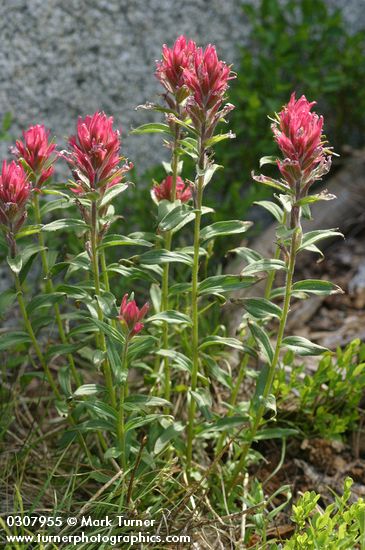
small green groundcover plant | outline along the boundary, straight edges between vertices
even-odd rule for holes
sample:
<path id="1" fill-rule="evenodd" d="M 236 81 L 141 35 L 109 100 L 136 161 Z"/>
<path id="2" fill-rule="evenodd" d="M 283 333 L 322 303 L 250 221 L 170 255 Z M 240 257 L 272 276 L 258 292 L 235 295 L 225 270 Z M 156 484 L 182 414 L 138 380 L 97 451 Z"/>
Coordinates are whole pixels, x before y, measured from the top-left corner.
<path id="1" fill-rule="evenodd" d="M 239 219 L 209 223 L 213 208 L 204 201 L 206 187 L 214 184 L 215 173 L 222 168 L 214 160 L 215 144 L 235 137 L 231 131 L 220 132 L 234 106 L 225 102 L 229 83 L 235 76 L 230 67 L 218 58 L 214 45 L 201 48 L 181 35 L 171 49 L 165 45 L 155 73 L 162 86 L 161 104 L 147 104 L 143 107 L 161 113 L 162 122 L 146 124 L 135 130 L 135 134 L 160 133 L 171 153 L 164 180 L 154 185 L 147 200 L 157 231 L 128 233 L 128 222 L 116 214 L 116 205 L 123 205 L 123 195 L 132 186 L 124 179 L 133 165 L 121 156 L 120 134 L 113 126 L 113 119 L 100 112 L 79 119 L 66 151 L 59 151 L 43 125 L 31 126 L 15 144 L 16 161 L 3 162 L 0 180 L 0 219 L 4 237 L 2 244 L 15 285 L 0 296 L 3 310 L 17 300 L 23 323 L 3 333 L 0 344 L 11 373 L 22 369 L 23 386 L 39 377 L 37 400 L 45 391 L 52 404 L 53 422 L 68 422 L 58 443 L 64 451 L 78 445 L 85 472 L 105 471 L 114 491 L 110 501 L 125 513 L 163 513 L 156 503 L 158 489 L 166 494 L 171 512 L 175 500 L 180 502 L 173 514 L 188 506 L 195 515 L 205 494 L 220 515 L 241 512 L 247 495 L 246 466 L 259 455 L 251 446 L 258 440 L 291 436 L 296 430 L 275 426 L 276 407 L 273 382 L 285 351 L 292 350 L 296 356 L 322 354 L 328 350 L 304 338 L 284 333 L 292 298 L 304 299 L 313 294 L 330 295 L 341 291 L 336 285 L 324 280 L 294 280 L 295 264 L 303 251 L 319 252 L 317 242 L 340 234 L 335 230 L 302 232 L 301 216 L 310 217 L 311 204 L 335 198 L 326 191 L 310 195 L 311 187 L 330 170 L 332 153 L 323 134 L 323 118 L 312 111 L 314 103 L 292 94 L 287 104 L 272 119 L 273 135 L 281 156 L 261 158 L 260 166 L 275 164 L 279 178 L 253 174 L 256 181 L 275 190 L 274 200 L 260 203 L 278 221 L 275 258 L 266 258 L 244 246 L 234 250 L 246 263 L 240 274 L 223 274 L 210 268 L 214 240 L 245 233 L 251 224 Z M 253 288 L 265 277 L 265 294 L 243 298 L 245 310 L 239 335 L 230 337 L 218 316 L 232 292 Z M 239 395 L 251 357 L 259 366 L 255 393 L 248 404 Z M 64 184 L 52 180 L 55 162 L 67 162 L 72 178 Z M 76 254 L 62 248 L 54 249 L 55 235 L 72 234 Z M 232 348 L 240 354 L 239 371 L 231 372 L 230 355 Z M 193 160 L 195 171 L 191 175 L 183 172 L 186 156 Z M 276 271 L 285 272 L 285 285 L 275 286 Z M 193 240 L 183 228 L 193 224 Z M 268 326 L 277 319 L 276 330 L 270 334 Z M 78 214 L 67 215 L 76 203 Z M 206 320 L 218 319 L 215 328 Z M 41 288 L 31 295 L 33 285 Z M 114 294 L 122 286 L 123 295 Z"/>

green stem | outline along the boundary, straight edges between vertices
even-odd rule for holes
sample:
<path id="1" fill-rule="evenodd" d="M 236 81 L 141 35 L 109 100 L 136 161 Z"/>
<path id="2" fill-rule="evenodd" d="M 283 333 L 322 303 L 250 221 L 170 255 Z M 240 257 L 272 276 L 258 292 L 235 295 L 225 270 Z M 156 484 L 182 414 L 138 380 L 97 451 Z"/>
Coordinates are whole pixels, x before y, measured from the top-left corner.
<path id="1" fill-rule="evenodd" d="M 49 270 L 48 261 L 44 238 L 41 230 L 38 234 L 38 239 L 41 250 L 41 257 L 43 273 L 45 280 L 45 287 L 47 294 L 53 293 L 54 289 L 52 281 L 49 277 Z M 67 337 L 64 329 L 58 304 L 56 302 L 54 305 L 55 316 L 61 341 L 63 344 L 67 344 Z M 77 386 L 81 386 L 81 379 L 76 369 L 75 363 L 72 354 L 68 354 L 67 358 L 69 362 L 72 375 Z M 42 223 L 40 211 L 38 194 L 34 193 L 34 204 L 35 218 L 37 225 Z"/>
<path id="2" fill-rule="evenodd" d="M 249 359 L 249 355 L 250 354 L 246 353 L 243 358 L 240 367 L 237 379 L 231 395 L 230 401 L 230 405 L 234 406 L 236 402 L 239 390 L 244 379 Z M 272 288 L 275 278 L 276 273 L 273 269 L 269 274 L 267 278 L 265 287 L 264 296 L 266 299 L 270 299 L 271 292 Z M 277 246 L 275 251 L 274 258 L 279 260 L 281 251 L 279 246 Z M 255 341 L 251 335 L 247 342 L 248 346 L 254 345 Z M 228 415 L 232 414 L 231 410 Z"/>
<path id="3" fill-rule="evenodd" d="M 199 271 L 200 226 L 201 222 L 201 212 L 203 191 L 204 179 L 204 175 L 199 175 L 198 182 L 195 218 L 194 231 L 194 252 L 192 274 L 192 287 L 191 297 L 192 319 L 192 358 L 191 391 L 195 391 L 197 386 L 199 363 L 199 344 L 198 293 Z M 194 433 L 194 420 L 196 409 L 196 403 L 191 394 L 190 396 L 188 415 L 187 446 L 187 461 L 186 466 L 187 474 L 190 474 L 192 455 L 192 449 Z"/>
<path id="4" fill-rule="evenodd" d="M 104 249 L 101 249 L 99 253 L 100 254 L 100 258 L 101 268 L 104 286 L 106 291 L 110 293 L 110 286 L 108 274 L 107 269 L 106 259 Z"/>
<path id="5" fill-rule="evenodd" d="M 17 291 L 17 297 L 19 305 L 23 318 L 26 329 L 31 339 L 34 349 L 54 394 L 57 399 L 62 399 L 54 380 L 38 343 L 35 335 L 29 318 L 27 313 L 25 304 L 23 296 L 23 291 L 18 275 L 14 274 L 16 291 Z"/>
<path id="6" fill-rule="evenodd" d="M 128 338 L 126 337 L 122 358 L 122 375 L 126 377 L 122 382 L 120 390 L 119 408 L 118 415 L 118 422 L 117 431 L 119 443 L 121 451 L 121 465 L 124 471 L 126 470 L 126 457 L 125 434 L 124 404 L 126 394 L 125 389 L 126 391 L 128 372 L 127 364 L 128 342 Z"/>
<path id="7" fill-rule="evenodd" d="M 284 335 L 285 328 L 290 306 L 292 286 L 294 272 L 297 247 L 297 237 L 299 228 L 294 228 L 292 237 L 288 267 L 286 278 L 284 302 L 278 332 L 274 354 L 265 383 L 264 389 L 260 398 L 261 403 L 255 413 L 255 418 L 249 432 L 249 437 L 242 450 L 240 459 L 235 469 L 230 483 L 228 487 L 228 492 L 232 489 L 245 466 L 248 453 L 252 443 L 255 437 L 266 409 L 265 403 L 270 393 L 275 375 L 276 368 L 279 360 L 281 346 Z"/>
<path id="8" fill-rule="evenodd" d="M 96 202 L 92 200 L 91 213 L 91 229 L 90 233 L 91 245 L 91 257 L 95 291 L 96 297 L 100 299 L 101 293 L 100 288 L 99 265 L 99 258 L 97 244 L 98 246 L 98 215 Z M 114 409 L 116 410 L 117 404 L 111 369 L 106 356 L 107 352 L 106 342 L 104 334 L 101 330 L 98 339 L 98 344 L 103 352 L 104 352 L 105 358 L 103 362 L 103 369 L 104 377 L 109 396 L 110 401 Z M 103 314 L 98 299 L 97 300 L 97 312 L 99 321 L 103 321 Z"/>
<path id="9" fill-rule="evenodd" d="M 171 199 L 173 203 L 176 198 L 176 189 L 178 173 L 178 168 L 179 156 L 176 151 L 179 139 L 179 129 L 176 128 L 173 147 L 172 166 L 172 194 Z M 164 311 L 168 310 L 169 300 L 168 302 L 169 280 L 169 263 L 165 263 L 163 268 L 161 298 L 161 310 Z M 164 365 L 164 398 L 168 401 L 170 401 L 171 391 L 171 377 L 169 359 L 168 357 L 164 357 L 163 361 Z M 164 349 L 168 349 L 169 329 L 169 324 L 164 322 L 162 340 Z M 165 233 L 165 249 L 169 251 L 171 250 L 172 240 L 172 230 Z"/>

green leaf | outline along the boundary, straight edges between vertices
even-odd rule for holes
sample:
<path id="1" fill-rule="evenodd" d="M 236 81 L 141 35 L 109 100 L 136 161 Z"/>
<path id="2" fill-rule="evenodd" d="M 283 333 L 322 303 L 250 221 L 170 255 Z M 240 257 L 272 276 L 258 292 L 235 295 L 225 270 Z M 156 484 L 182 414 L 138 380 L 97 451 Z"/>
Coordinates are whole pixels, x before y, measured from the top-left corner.
<path id="1" fill-rule="evenodd" d="M 313 343 L 307 339 L 303 337 L 297 336 L 290 336 L 283 339 L 282 346 L 286 347 L 294 352 L 299 355 L 304 356 L 320 355 L 325 352 L 329 351 L 328 349 L 319 345 Z"/>
<path id="2" fill-rule="evenodd" d="M 275 156 L 265 156 L 260 158 L 259 163 L 260 168 L 265 165 L 270 164 L 276 165 L 277 163 L 277 157 Z"/>
<path id="3" fill-rule="evenodd" d="M 101 244 L 98 248 L 99 250 L 102 249 L 114 246 L 137 246 L 152 247 L 154 243 L 141 239 L 133 238 L 129 236 L 125 236 L 116 234 L 112 234 L 106 236 Z"/>
<path id="4" fill-rule="evenodd" d="M 257 323 L 250 322 L 249 325 L 250 330 L 258 345 L 267 362 L 270 364 L 272 363 L 274 356 L 274 351 L 268 335 L 266 331 L 261 327 L 256 324 Z"/>
<path id="5" fill-rule="evenodd" d="M 160 222 L 158 227 L 161 232 L 169 231 L 178 232 L 181 228 L 195 219 L 195 210 L 192 206 L 185 204 L 180 204 L 169 211 L 166 215 Z M 202 207 L 202 215 L 214 212 L 214 210 L 210 208 L 206 207 Z"/>
<path id="6" fill-rule="evenodd" d="M 250 287 L 251 286 L 256 283 L 257 279 L 253 277 L 247 276 L 244 277 L 236 275 L 218 275 L 209 277 L 199 283 L 198 288 L 199 295 L 216 294 L 230 292 Z"/>
<path id="7" fill-rule="evenodd" d="M 121 332 L 120 332 L 103 321 L 94 318 L 90 318 L 90 323 L 96 325 L 97 328 L 110 338 L 115 341 L 124 344 L 125 339 Z"/>
<path id="8" fill-rule="evenodd" d="M 221 165 L 216 164 L 212 163 L 205 169 L 204 174 L 204 182 L 203 187 L 205 187 L 211 180 L 216 171 L 220 169 L 223 169 L 223 166 Z"/>
<path id="9" fill-rule="evenodd" d="M 153 353 L 156 345 L 159 341 L 156 337 L 149 335 L 139 335 L 134 337 L 128 348 L 128 360 L 130 361 L 135 359 L 142 355 Z"/>
<path id="10" fill-rule="evenodd" d="M 130 134 L 136 134 L 138 135 L 150 133 L 166 133 L 170 134 L 170 128 L 167 124 L 161 123 L 149 123 L 141 125 L 137 128 L 130 131 Z"/>
<path id="11" fill-rule="evenodd" d="M 228 221 L 220 221 L 213 224 L 202 229 L 200 234 L 200 238 L 202 242 L 206 242 L 219 236 L 224 236 L 234 234 L 238 234 L 246 232 L 252 225 L 252 222 L 248 222 L 237 220 L 230 220 Z"/>
<path id="12" fill-rule="evenodd" d="M 238 256 L 242 258 L 250 264 L 256 262 L 260 260 L 264 260 L 263 256 L 259 253 L 246 247 L 237 247 L 239 248 L 232 249 L 228 252 L 232 254 L 237 254 Z"/>
<path id="13" fill-rule="evenodd" d="M 190 255 L 179 252 L 161 249 L 159 250 L 151 250 L 137 257 L 140 264 L 152 265 L 151 264 L 180 263 L 191 266 L 194 261 Z"/>
<path id="14" fill-rule="evenodd" d="M 87 225 L 83 220 L 79 219 L 74 219 L 69 218 L 65 219 L 59 219 L 45 225 L 43 225 L 42 230 L 43 231 L 49 232 L 61 230 L 84 230 L 89 229 Z"/>
<path id="15" fill-rule="evenodd" d="M 296 205 L 300 206 L 304 206 L 310 204 L 320 201 L 326 201 L 336 199 L 336 195 L 330 194 L 327 190 L 323 190 L 320 194 L 309 195 L 299 200 L 296 204 Z"/>
<path id="16" fill-rule="evenodd" d="M 212 418 L 212 413 L 210 412 L 212 407 L 212 400 L 211 395 L 208 389 L 200 387 L 195 390 L 190 390 L 189 393 L 196 403 L 199 409 L 205 417 L 209 420 Z"/>
<path id="17" fill-rule="evenodd" d="M 252 316 L 258 319 L 263 319 L 267 317 L 274 317 L 281 318 L 282 312 L 281 308 L 275 304 L 268 300 L 264 298 L 244 298 L 242 301 L 245 308 L 248 313 Z"/>
<path id="18" fill-rule="evenodd" d="M 238 339 L 231 337 L 211 336 L 207 336 L 209 337 L 204 338 L 200 344 L 199 349 L 202 350 L 212 346 L 221 345 L 233 348 L 242 351 L 246 351 L 246 347 Z"/>
<path id="19" fill-rule="evenodd" d="M 191 359 L 182 353 L 175 350 L 160 349 L 155 354 L 162 357 L 167 357 L 171 359 L 173 364 L 178 366 L 182 370 L 191 373 L 192 369 L 192 363 Z"/>
<path id="20" fill-rule="evenodd" d="M 16 292 L 12 289 L 8 289 L 0 293 L 0 317 L 4 316 L 4 315 L 8 309 L 14 302 L 15 301 L 17 296 Z"/>
<path id="21" fill-rule="evenodd" d="M 73 201 L 68 197 L 62 197 L 64 198 L 53 200 L 46 200 L 43 205 L 42 205 L 40 210 L 42 219 L 49 213 L 59 209 L 67 209 L 73 206 Z"/>
<path id="22" fill-rule="evenodd" d="M 261 200 L 263 201 L 255 201 L 254 204 L 259 205 L 264 208 L 271 213 L 278 222 L 281 223 L 283 222 L 284 213 L 282 209 L 280 206 L 273 202 L 269 201 Z"/>
<path id="23" fill-rule="evenodd" d="M 298 249 L 298 251 L 302 250 L 307 249 L 312 245 L 317 242 L 321 240 L 333 237 L 338 236 L 344 237 L 342 233 L 339 232 L 335 229 L 331 229 L 327 230 L 317 230 L 309 232 L 303 235 L 301 245 Z"/>
<path id="24" fill-rule="evenodd" d="M 161 452 L 170 441 L 174 441 L 184 429 L 184 425 L 180 422 L 175 422 L 167 427 L 158 438 L 155 443 L 154 449 L 154 453 L 157 454 Z"/>
<path id="25" fill-rule="evenodd" d="M 8 351 L 12 348 L 18 345 L 23 344 L 27 344 L 31 343 L 31 339 L 27 333 L 23 331 L 14 331 L 2 334 L 0 340 L 0 351 L 6 350 Z"/>
<path id="26" fill-rule="evenodd" d="M 298 291 L 318 295 L 327 295 L 343 293 L 343 290 L 337 285 L 329 281 L 314 279 L 307 279 L 309 280 L 298 281 L 293 284 L 292 289 L 294 291 Z"/>
<path id="27" fill-rule="evenodd" d="M 88 252 L 84 251 L 73 257 L 69 262 L 69 266 L 65 275 L 66 280 L 73 274 L 80 270 L 87 271 L 91 268 L 91 261 Z"/>
<path id="28" fill-rule="evenodd" d="M 285 262 L 281 260 L 275 259 L 262 259 L 251 263 L 242 270 L 241 273 L 243 275 L 251 275 L 262 272 L 268 272 L 278 270 L 286 270 L 287 268 Z"/>
<path id="29" fill-rule="evenodd" d="M 23 263 L 22 256 L 19 254 L 14 258 L 8 256 L 7 258 L 7 262 L 12 272 L 17 275 L 19 274 L 22 268 Z"/>
<path id="30" fill-rule="evenodd" d="M 17 232 L 16 237 L 17 240 L 30 235 L 34 234 L 39 233 L 42 227 L 43 226 L 39 224 L 37 225 L 27 225 L 22 228 Z"/>
<path id="31" fill-rule="evenodd" d="M 260 440 L 279 439 L 297 435 L 299 431 L 293 428 L 267 428 L 259 431 L 256 435 L 254 439 L 256 440 Z"/>
<path id="32" fill-rule="evenodd" d="M 147 321 L 150 322 L 157 321 L 161 321 L 165 322 L 169 324 L 186 324 L 190 326 L 192 322 L 189 316 L 178 311 L 172 310 L 168 310 L 149 317 Z"/>
<path id="33" fill-rule="evenodd" d="M 185 204 L 180 204 L 172 209 L 163 217 L 159 223 L 159 230 L 162 232 L 174 230 L 175 233 L 185 225 L 189 223 L 195 219 L 195 213 L 193 207 L 189 205 Z"/>
<path id="34" fill-rule="evenodd" d="M 286 192 L 290 191 L 290 189 L 287 185 L 280 181 L 263 175 L 256 175 L 252 172 L 251 174 L 253 179 L 258 182 L 278 190 L 282 191 L 286 193 Z"/>
<path id="35" fill-rule="evenodd" d="M 110 186 L 112 187 L 107 188 L 104 194 L 99 203 L 99 208 L 101 208 L 105 206 L 109 203 L 117 196 L 123 192 L 129 187 L 128 183 L 120 183 L 118 184 Z"/>
<path id="36" fill-rule="evenodd" d="M 73 396 L 77 397 L 95 395 L 105 390 L 106 389 L 102 386 L 97 384 L 85 384 L 81 386 L 80 386 L 74 391 Z"/>
<path id="37" fill-rule="evenodd" d="M 164 399 L 158 397 L 138 394 L 139 395 L 130 395 L 125 399 L 123 408 L 127 411 L 141 411 L 141 408 L 148 407 L 167 407 L 165 406 L 171 407 L 171 403 Z"/>
<path id="38" fill-rule="evenodd" d="M 235 134 L 230 131 L 230 132 L 223 134 L 219 134 L 205 141 L 205 145 L 208 147 L 211 147 L 217 143 L 229 139 L 233 139 L 237 136 Z"/>
<path id="39" fill-rule="evenodd" d="M 54 292 L 47 294 L 43 294 L 36 296 L 28 303 L 27 308 L 27 312 L 29 316 L 36 310 L 41 308 L 45 308 L 50 307 L 65 298 L 65 293 L 59 292 Z"/>
<path id="40" fill-rule="evenodd" d="M 161 419 L 165 415 L 157 414 L 151 414 L 143 417 L 139 417 L 131 419 L 125 424 L 125 432 L 136 429 L 137 428 Z"/>

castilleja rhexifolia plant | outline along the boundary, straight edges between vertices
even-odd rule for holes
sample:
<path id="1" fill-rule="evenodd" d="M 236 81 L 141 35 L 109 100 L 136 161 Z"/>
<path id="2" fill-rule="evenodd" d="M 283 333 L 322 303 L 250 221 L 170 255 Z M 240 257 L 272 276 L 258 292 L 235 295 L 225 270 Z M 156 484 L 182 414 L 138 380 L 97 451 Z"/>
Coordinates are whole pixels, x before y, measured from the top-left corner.
<path id="1" fill-rule="evenodd" d="M 302 217 L 310 218 L 310 207 L 315 202 L 335 198 L 314 185 L 330 171 L 332 152 L 323 133 L 324 119 L 313 111 L 315 103 L 293 93 L 287 104 L 271 119 L 273 136 L 280 152 L 277 157 L 262 157 L 260 167 L 272 163 L 279 177 L 252 174 L 256 181 L 273 189 L 275 202 L 260 202 L 278 221 L 275 257 L 265 258 L 245 245 L 231 250 L 247 263 L 240 274 L 223 273 L 222 262 L 210 263 L 216 239 L 245 233 L 253 223 L 240 220 L 214 221 L 213 205 L 205 206 L 207 185 L 218 185 L 214 146 L 222 140 L 235 138 L 228 126 L 227 114 L 235 107 L 226 101 L 230 82 L 235 76 L 230 66 L 220 59 L 213 44 L 203 47 L 181 35 L 171 48 L 164 44 L 155 74 L 162 91 L 159 104 L 144 105 L 164 119 L 132 130 L 135 134 L 161 133 L 171 158 L 163 164 L 167 175 L 146 190 L 145 199 L 151 206 L 151 231 L 126 233 L 131 223 L 120 214 L 126 202 L 133 207 L 133 188 L 124 179 L 133 166 L 121 155 L 121 138 L 112 118 L 100 111 L 80 118 L 65 150 L 59 153 L 48 129 L 38 124 L 25 131 L 12 150 L 17 161 L 3 162 L 0 178 L 0 219 L 15 287 L 11 294 L 18 299 L 25 330 L 4 336 L 22 352 L 29 348 L 27 365 L 36 370 L 40 365 L 53 392 L 60 423 L 67 416 L 69 423 L 61 442 L 65 446 L 78 443 L 89 464 L 108 485 L 112 467 L 116 472 L 112 506 L 135 512 L 138 502 L 136 492 L 156 478 L 160 493 L 190 486 L 181 504 L 199 510 L 199 499 L 194 500 L 194 491 L 205 491 L 223 514 L 240 511 L 246 490 L 242 482 L 252 457 L 252 444 L 276 420 L 275 380 L 285 349 L 299 355 L 321 355 L 326 349 L 302 337 L 285 333 L 292 299 L 304 299 L 311 293 L 327 295 L 342 291 L 334 284 L 318 279 L 295 281 L 296 258 L 305 250 L 321 254 L 317 244 L 320 240 L 341 235 L 335 230 L 303 232 Z M 237 298 L 245 309 L 238 335 L 229 336 L 221 308 L 231 300 L 231 293 L 250 288 L 250 296 Z M 249 403 L 242 402 L 240 390 L 253 358 L 258 366 L 255 391 Z M 218 472 L 228 490 L 223 499 L 207 483 L 207 479 Z M 53 182 L 54 172 L 62 162 L 70 168 L 72 178 L 64 183 Z M 26 300 L 28 272 L 42 292 Z M 237 373 L 231 365 L 232 347 L 239 356 Z M 277 286 L 276 272 L 286 274 L 284 287 Z M 187 169 L 186 157 L 193 160 L 194 170 Z M 265 291 L 254 285 L 266 278 Z M 36 266 L 39 254 L 41 270 Z"/>

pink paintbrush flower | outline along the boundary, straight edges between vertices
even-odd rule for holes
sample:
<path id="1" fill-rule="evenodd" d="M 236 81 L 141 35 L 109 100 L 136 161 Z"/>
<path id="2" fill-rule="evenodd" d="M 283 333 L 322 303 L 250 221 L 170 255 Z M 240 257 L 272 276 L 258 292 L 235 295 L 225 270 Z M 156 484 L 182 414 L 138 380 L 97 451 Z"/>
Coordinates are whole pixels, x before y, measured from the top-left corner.
<path id="1" fill-rule="evenodd" d="M 234 77 L 229 66 L 224 62 L 219 60 L 216 51 L 215 47 L 209 44 L 205 49 L 197 48 L 194 53 L 193 64 L 189 67 L 184 68 L 183 74 L 185 83 L 192 92 L 194 102 L 203 109 L 208 110 L 214 107 L 217 103 L 221 104 L 225 93 L 228 88 L 228 81 Z"/>
<path id="2" fill-rule="evenodd" d="M 23 134 L 23 140 L 16 140 L 15 153 L 18 158 L 22 158 L 33 172 L 30 176 L 32 183 L 39 187 L 47 180 L 51 177 L 54 171 L 54 164 L 57 158 L 53 153 L 56 148 L 56 144 L 49 141 L 49 137 L 50 131 L 46 129 L 44 125 L 36 125 L 28 128 Z"/>
<path id="3" fill-rule="evenodd" d="M 97 112 L 91 116 L 89 115 L 84 118 L 79 117 L 77 125 L 77 133 L 69 138 L 69 143 L 72 152 L 66 153 L 66 158 L 71 166 L 75 182 L 75 186 L 72 190 L 77 193 L 81 193 L 100 188 L 107 188 L 113 185 L 120 183 L 125 172 L 131 169 L 132 165 L 127 163 L 120 167 L 120 163 L 123 158 L 120 155 L 121 140 L 119 131 L 113 129 L 113 117 L 107 117 L 105 113 L 101 112 Z"/>
<path id="4" fill-rule="evenodd" d="M 0 222 L 10 227 L 12 231 L 16 232 L 24 222 L 26 217 L 25 206 L 31 191 L 31 186 L 27 178 L 27 175 L 22 166 L 13 161 L 8 164 L 4 159 L 0 179 Z"/>
<path id="5" fill-rule="evenodd" d="M 154 185 L 152 190 L 153 194 L 158 202 L 162 200 L 167 200 L 171 202 L 173 201 L 172 192 L 173 178 L 172 175 L 168 176 L 159 184 Z M 191 187 L 187 183 L 186 185 L 181 177 L 177 177 L 176 186 L 176 199 L 184 203 L 189 201 L 192 196 Z"/>
<path id="6" fill-rule="evenodd" d="M 118 318 L 126 329 L 128 339 L 137 334 L 144 328 L 144 324 L 141 322 L 147 313 L 149 308 L 149 304 L 147 302 L 140 310 L 134 300 L 129 300 L 128 295 L 129 294 L 125 294 L 122 300 L 118 317 Z"/>
<path id="7" fill-rule="evenodd" d="M 297 100 L 293 92 L 288 104 L 283 107 L 276 120 L 272 125 L 272 130 L 276 141 L 284 156 L 284 161 L 278 161 L 279 170 L 286 181 L 292 186 L 299 183 L 303 185 L 318 179 L 330 169 L 330 161 L 329 150 L 324 148 L 325 139 L 322 133 L 324 121 L 322 117 L 311 111 L 316 102 L 309 102 L 304 95 Z"/>
<path id="8" fill-rule="evenodd" d="M 170 48 L 165 44 L 162 49 L 162 60 L 156 62 L 157 67 L 155 74 L 158 79 L 166 89 L 169 92 L 174 95 L 178 94 L 185 84 L 184 70 L 191 66 L 193 61 L 193 56 L 196 50 L 196 45 L 194 41 L 188 40 L 185 36 L 181 35 L 176 40 L 172 48 Z"/>

